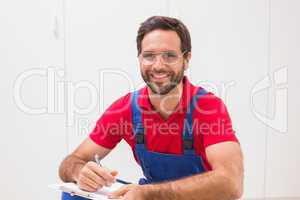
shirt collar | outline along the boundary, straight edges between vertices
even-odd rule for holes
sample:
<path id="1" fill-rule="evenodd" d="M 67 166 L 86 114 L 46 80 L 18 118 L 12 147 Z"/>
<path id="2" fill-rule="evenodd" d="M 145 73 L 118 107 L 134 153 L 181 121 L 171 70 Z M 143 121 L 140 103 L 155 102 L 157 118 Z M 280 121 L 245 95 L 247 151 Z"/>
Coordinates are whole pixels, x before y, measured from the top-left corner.
<path id="1" fill-rule="evenodd" d="M 183 81 L 183 91 L 182 96 L 176 110 L 181 110 L 186 108 L 190 101 L 192 96 L 197 92 L 197 87 L 196 87 L 192 84 L 190 82 L 186 76 L 185 75 L 182 81 Z M 141 89 L 140 88 L 140 93 L 138 101 L 139 106 L 143 109 L 150 110 L 154 110 L 149 98 L 149 94 L 148 90 L 151 89 L 146 86 Z"/>

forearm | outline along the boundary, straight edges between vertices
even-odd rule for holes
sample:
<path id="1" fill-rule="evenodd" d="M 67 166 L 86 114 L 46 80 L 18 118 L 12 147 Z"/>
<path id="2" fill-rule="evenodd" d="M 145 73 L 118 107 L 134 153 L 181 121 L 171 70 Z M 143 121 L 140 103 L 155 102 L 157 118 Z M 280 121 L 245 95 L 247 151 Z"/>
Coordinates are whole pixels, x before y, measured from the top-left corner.
<path id="1" fill-rule="evenodd" d="M 157 184 L 147 186 L 147 197 L 152 200 L 158 200 L 162 199 L 167 200 L 220 200 L 230 200 L 239 198 L 237 192 L 236 186 L 233 179 L 232 180 L 222 173 L 220 173 L 217 171 L 211 171 L 200 175 L 197 175 L 186 178 L 180 180 Z"/>
<path id="2" fill-rule="evenodd" d="M 85 161 L 78 157 L 74 155 L 69 155 L 63 160 L 59 168 L 59 175 L 61 179 L 65 182 L 77 182 L 76 177 L 78 176 L 79 172 L 84 165 L 85 165 L 87 161 Z"/>

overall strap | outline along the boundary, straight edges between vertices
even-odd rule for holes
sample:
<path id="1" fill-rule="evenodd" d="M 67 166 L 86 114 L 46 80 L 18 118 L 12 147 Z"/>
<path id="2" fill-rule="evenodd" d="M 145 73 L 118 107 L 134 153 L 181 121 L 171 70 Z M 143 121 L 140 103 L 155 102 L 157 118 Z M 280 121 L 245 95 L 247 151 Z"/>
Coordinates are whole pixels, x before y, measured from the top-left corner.
<path id="1" fill-rule="evenodd" d="M 133 128 L 135 139 L 136 144 L 145 144 L 144 128 L 142 122 L 142 117 L 141 110 L 138 104 L 139 91 L 137 90 L 132 93 L 131 105 L 132 109 L 132 116 Z"/>
<path id="2" fill-rule="evenodd" d="M 202 88 L 199 88 L 194 96 L 192 97 L 190 102 L 188 106 L 186 116 L 184 121 L 183 136 L 183 144 L 184 154 L 195 154 L 194 145 L 193 128 L 193 113 L 198 101 L 200 97 L 208 93 L 207 92 L 207 91 Z"/>

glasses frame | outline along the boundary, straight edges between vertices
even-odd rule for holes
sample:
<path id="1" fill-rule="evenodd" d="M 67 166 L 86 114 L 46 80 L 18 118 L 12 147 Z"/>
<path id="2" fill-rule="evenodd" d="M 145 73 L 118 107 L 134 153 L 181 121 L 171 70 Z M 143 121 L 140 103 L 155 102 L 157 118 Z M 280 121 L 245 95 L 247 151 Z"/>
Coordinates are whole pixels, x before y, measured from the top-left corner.
<path id="1" fill-rule="evenodd" d="M 139 59 L 142 64 L 148 66 L 148 65 L 152 65 L 157 62 L 157 58 L 158 54 L 161 58 L 160 58 L 162 63 L 166 65 L 174 65 L 178 63 L 181 57 L 182 59 L 184 56 L 188 51 L 186 49 L 183 53 L 182 51 L 178 56 L 178 57 L 177 61 L 173 63 L 169 63 L 165 62 L 166 61 L 162 58 L 162 54 L 165 54 L 169 52 L 173 52 L 172 53 L 176 51 L 166 51 L 154 53 L 152 54 L 155 55 L 155 59 L 154 59 L 153 63 L 149 64 L 145 64 L 145 60 L 144 62 L 143 60 L 144 58 L 142 56 L 143 53 L 140 53 L 138 56 Z M 146 62 L 150 62 L 148 61 L 146 61 Z M 176 53 L 177 55 L 177 52 Z"/>

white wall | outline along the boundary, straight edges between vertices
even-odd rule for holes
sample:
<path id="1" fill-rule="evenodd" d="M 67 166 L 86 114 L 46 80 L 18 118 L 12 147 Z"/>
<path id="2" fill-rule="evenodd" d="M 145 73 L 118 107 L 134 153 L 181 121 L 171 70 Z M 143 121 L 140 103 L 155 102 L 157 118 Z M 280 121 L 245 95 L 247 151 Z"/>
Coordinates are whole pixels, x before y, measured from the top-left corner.
<path id="1" fill-rule="evenodd" d="M 190 69 L 187 73 L 195 84 L 201 84 L 214 92 L 226 102 L 245 155 L 245 198 L 284 197 L 300 197 L 298 178 L 300 163 L 298 154 L 300 142 L 297 124 L 297 116 L 300 112 L 300 95 L 297 93 L 299 66 L 300 27 L 299 1 L 295 0 L 282 1 L 278 0 L 232 0 L 228 1 L 214 0 L 197 1 L 187 0 L 124 1 L 120 0 L 107 1 L 85 0 L 44 1 L 30 0 L 24 2 L 13 0 L 0 3 L 1 36 L 0 40 L 1 100 L 2 137 L 0 148 L 1 155 L 0 186 L 3 198 L 18 199 L 58 199 L 60 195 L 46 186 L 58 182 L 57 169 L 60 162 L 65 155 L 70 152 L 85 138 L 104 108 L 121 95 L 143 84 L 138 69 L 135 39 L 138 25 L 148 17 L 154 15 L 168 15 L 178 17 L 187 25 L 191 32 L 193 49 L 193 55 Z M 122 177 L 131 180 L 137 180 L 141 175 L 141 171 L 133 159 L 131 149 L 122 141 L 115 150 L 104 161 L 105 165 L 119 170 Z M 25 76 L 32 72 L 40 75 Z"/>
<path id="2" fill-rule="evenodd" d="M 299 125 L 300 103 L 299 84 L 300 80 L 299 76 L 300 68 L 299 70 L 300 62 L 299 58 L 300 52 L 300 17 L 299 15 L 300 1 L 292 0 L 286 2 L 278 0 L 271 1 L 270 24 L 270 58 L 269 73 L 275 72 L 272 78 L 273 86 L 276 90 L 270 93 L 269 102 L 269 114 L 275 116 L 280 113 L 287 116 L 286 122 L 287 124 L 287 132 L 281 133 L 268 126 L 267 130 L 267 139 L 266 150 L 267 154 L 266 161 L 266 195 L 271 196 L 300 196 L 299 185 L 299 177 L 300 155 L 299 157 L 300 147 Z M 287 65 L 288 70 L 281 73 L 287 73 L 288 80 L 280 76 L 280 72 L 276 80 L 276 70 Z M 285 112 L 273 113 L 280 108 L 276 102 L 285 107 Z M 288 93 L 288 98 L 283 97 Z M 276 101 L 274 96 L 277 97 Z"/>
<path id="3" fill-rule="evenodd" d="M 0 152 L 1 161 L 0 174 L 0 183 L 1 199 L 55 199 L 56 193 L 48 190 L 47 185 L 57 181 L 57 169 L 60 161 L 66 152 L 66 145 L 64 114 L 52 114 L 51 105 L 47 110 L 47 104 L 52 102 L 47 100 L 47 67 L 52 66 L 59 67 L 63 67 L 63 40 L 56 40 L 53 34 L 53 28 L 54 17 L 57 11 L 57 2 L 49 1 L 42 2 L 37 0 L 21 1 L 0 1 L 0 17 L 1 31 L 0 44 L 1 104 L 1 129 Z M 14 86 L 20 86 L 21 95 L 21 99 L 16 98 L 17 102 L 15 102 L 14 93 Z M 37 72 L 41 75 L 25 76 L 25 71 L 32 72 Z M 21 109 L 30 107 L 33 109 L 25 110 Z M 41 114 L 33 114 L 34 110 Z M 18 103 L 19 99 L 24 105 Z M 14 83 L 18 79 L 20 83 Z"/>

